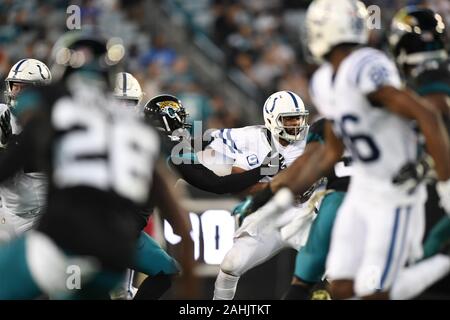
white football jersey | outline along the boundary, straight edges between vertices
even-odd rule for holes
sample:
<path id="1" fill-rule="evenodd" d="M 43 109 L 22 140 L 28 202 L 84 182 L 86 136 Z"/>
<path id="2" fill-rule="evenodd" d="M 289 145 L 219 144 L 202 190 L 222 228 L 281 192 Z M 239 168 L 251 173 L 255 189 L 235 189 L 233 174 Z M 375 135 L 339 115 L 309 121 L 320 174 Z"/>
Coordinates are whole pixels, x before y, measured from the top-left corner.
<path id="1" fill-rule="evenodd" d="M 2 200 L 2 207 L 10 213 L 21 216 L 33 216 L 41 213 L 42 209 L 45 204 L 46 199 L 48 182 L 45 174 L 38 172 L 27 173 L 20 171 L 15 176 L 0 184 L 0 196 Z M 11 114 L 11 125 L 13 134 L 18 134 L 21 132 L 21 128 L 13 114 Z M 8 109 L 8 105 L 0 104 L 0 115 Z"/>
<path id="2" fill-rule="evenodd" d="M 208 147 L 213 149 L 218 153 L 233 161 L 233 166 L 241 168 L 247 171 L 259 167 L 272 149 L 266 133 L 267 129 L 261 125 L 232 129 L 222 129 L 214 131 L 211 135 L 214 139 Z M 282 146 L 276 137 L 272 136 L 271 138 L 274 149 L 284 157 L 287 167 L 298 158 L 304 151 L 306 143 L 306 139 L 292 143 L 286 146 Z"/>
<path id="3" fill-rule="evenodd" d="M 354 51 L 342 62 L 335 76 L 331 64 L 325 63 L 314 75 L 310 84 L 311 95 L 316 106 L 325 117 L 333 121 L 334 130 L 337 135 L 342 137 L 346 147 L 351 153 L 354 164 L 354 175 L 361 174 L 376 179 L 382 180 L 391 179 L 405 163 L 416 158 L 418 143 L 418 138 L 411 121 L 393 113 L 381 106 L 375 106 L 371 104 L 366 95 L 385 85 L 393 86 L 399 88 L 401 84 L 400 76 L 393 62 L 389 60 L 385 54 L 378 50 L 370 48 L 362 48 Z"/>

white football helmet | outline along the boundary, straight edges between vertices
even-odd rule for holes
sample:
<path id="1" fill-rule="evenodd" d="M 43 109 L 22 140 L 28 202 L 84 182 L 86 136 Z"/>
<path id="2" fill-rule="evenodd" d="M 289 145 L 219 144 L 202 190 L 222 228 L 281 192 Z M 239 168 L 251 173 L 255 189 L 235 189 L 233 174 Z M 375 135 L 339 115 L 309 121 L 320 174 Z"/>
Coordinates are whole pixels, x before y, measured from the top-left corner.
<path id="1" fill-rule="evenodd" d="M 135 77 L 129 73 L 123 72 L 119 72 L 116 76 L 115 86 L 114 91 L 114 96 L 118 99 L 122 100 L 131 106 L 136 106 L 140 105 L 141 99 L 142 101 L 143 93 L 141 87 L 139 83 Z"/>
<path id="2" fill-rule="evenodd" d="M 16 106 L 16 101 L 17 97 L 12 89 L 14 83 L 21 83 L 33 85 L 47 85 L 51 83 L 52 77 L 51 73 L 48 67 L 42 62 L 38 60 L 34 59 L 23 59 L 14 64 L 5 80 L 6 84 L 5 96 L 6 104 L 12 107 Z"/>
<path id="3" fill-rule="evenodd" d="M 307 122 L 308 120 L 309 111 L 306 109 L 302 100 L 299 96 L 292 92 L 288 91 L 279 91 L 268 97 L 263 108 L 263 114 L 266 128 L 275 136 L 283 139 L 289 142 L 304 140 L 307 135 L 309 127 Z"/>
<path id="4" fill-rule="evenodd" d="M 368 15 L 366 7 L 362 2 L 355 0 L 314 0 L 308 8 L 306 15 L 307 40 L 309 50 L 317 61 L 323 61 L 323 57 L 331 51 L 331 49 L 337 45 L 347 43 L 366 44 L 368 40 L 368 32 L 367 21 Z"/>

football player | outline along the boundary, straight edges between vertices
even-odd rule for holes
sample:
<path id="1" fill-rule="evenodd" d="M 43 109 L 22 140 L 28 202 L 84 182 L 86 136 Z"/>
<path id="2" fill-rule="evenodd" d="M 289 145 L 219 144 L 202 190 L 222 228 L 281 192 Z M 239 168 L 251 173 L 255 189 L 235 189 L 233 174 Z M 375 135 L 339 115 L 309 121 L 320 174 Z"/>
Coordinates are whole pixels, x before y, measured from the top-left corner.
<path id="1" fill-rule="evenodd" d="M 333 298 L 407 298 L 416 294 L 450 271 L 450 258 L 446 255 L 438 255 L 405 269 L 406 261 L 416 255 L 418 246 L 417 226 L 423 226 L 423 206 L 426 194 L 423 185 L 410 192 L 393 183 L 393 178 L 403 165 L 413 160 L 417 153 L 417 135 L 410 120 L 415 120 L 426 139 L 427 148 L 435 163 L 440 195 L 448 198 L 450 185 L 450 156 L 449 142 L 440 116 L 425 102 L 401 87 L 400 77 L 394 64 L 380 51 L 365 46 L 368 36 L 366 7 L 360 2 L 352 0 L 335 1 L 328 0 L 315 0 L 308 9 L 306 19 L 309 50 L 322 65 L 315 73 L 311 81 L 311 92 L 316 105 L 321 113 L 330 120 L 325 127 L 326 146 L 324 154 L 313 155 L 308 168 L 301 172 L 303 183 L 301 190 L 329 170 L 342 155 L 344 145 L 351 153 L 354 164 L 354 171 L 346 197 L 340 208 L 333 230 L 330 250 L 327 260 L 327 274 L 331 281 Z M 404 292 L 402 286 L 406 283 L 415 287 L 414 291 Z"/>
<path id="2" fill-rule="evenodd" d="M 111 293 L 112 299 L 135 300 L 151 300 L 158 299 L 171 285 L 172 277 L 180 272 L 179 264 L 162 249 L 156 241 L 145 232 L 141 231 L 139 238 L 133 266 L 134 269 L 128 269 L 125 278 L 120 287 Z M 143 94 L 138 81 L 129 73 L 121 72 L 116 75 L 115 84 L 114 97 L 119 100 L 120 104 L 125 107 L 126 112 L 132 111 L 142 117 L 142 109 L 141 102 Z M 134 274 L 134 270 L 144 273 L 148 276 L 141 284 L 138 289 L 133 286 Z M 154 209 L 151 204 L 138 213 L 142 218 L 143 223 L 142 228 L 147 224 L 150 215 Z M 161 194 L 170 194 L 170 189 L 161 176 L 158 189 L 165 189 Z M 165 210 L 173 211 L 173 208 L 172 209 L 160 210 L 163 217 L 173 221 L 170 217 L 170 212 Z M 167 170 L 165 170 L 160 166 L 158 170 L 167 174 Z"/>
<path id="3" fill-rule="evenodd" d="M 299 97 L 292 92 L 282 91 L 269 96 L 264 106 L 265 110 L 266 126 L 252 126 L 239 129 L 224 129 L 215 131 L 211 134 L 213 141 L 204 141 L 196 148 L 195 141 L 188 139 L 180 139 L 179 129 L 185 128 L 186 113 L 181 103 L 176 97 L 168 95 L 157 96 L 149 101 L 144 109 L 144 114 L 158 128 L 169 136 L 169 147 L 171 155 L 170 161 L 178 170 L 183 178 L 191 184 L 203 190 L 215 193 L 229 193 L 248 192 L 264 186 L 266 182 L 258 184 L 262 180 L 268 181 L 266 177 L 276 174 L 280 168 L 284 167 L 299 155 L 303 150 L 308 129 L 307 120 L 308 113 Z M 224 267 L 233 263 L 236 269 L 227 271 L 232 275 L 227 275 L 222 271 L 218 278 L 215 298 L 232 299 L 240 275 L 247 270 L 265 261 L 288 244 L 279 240 L 279 234 L 274 236 L 275 241 L 267 235 L 269 230 L 251 236 L 247 234 L 248 226 L 243 226 L 239 232 L 238 239 L 234 251 L 247 249 L 243 259 L 233 259 L 231 252 Z M 292 210 L 282 220 L 289 220 L 296 212 Z M 257 244 L 255 250 L 247 242 L 254 241 L 248 238 L 253 238 Z M 255 223 L 262 227 L 261 221 L 255 221 L 250 228 L 254 228 Z M 255 259 L 253 255 L 259 255 L 259 259 Z"/>
<path id="4" fill-rule="evenodd" d="M 326 259 L 330 243 L 332 227 L 338 210 L 345 196 L 352 172 L 350 156 L 345 156 L 336 164 L 331 172 L 327 175 L 326 180 L 325 193 L 310 205 L 315 205 L 319 208 L 306 242 L 300 246 L 296 259 L 294 274 L 290 287 L 284 298 L 288 300 L 299 300 L 314 299 L 315 292 L 311 292 L 320 282 L 324 276 Z M 312 124 L 309 130 L 305 151 L 290 167 L 276 175 L 267 187 L 247 199 L 235 208 L 235 214 L 246 216 L 252 213 L 267 203 L 277 191 L 281 189 L 287 181 L 292 180 L 305 165 L 312 154 L 321 152 L 325 141 L 324 129 L 327 119 L 321 118 Z M 329 294 L 324 290 L 320 290 L 323 294 L 323 298 L 329 298 Z M 277 206 L 276 210 L 281 211 Z"/>
<path id="5" fill-rule="evenodd" d="M 235 174 L 223 175 L 216 174 L 213 170 L 210 170 L 211 166 L 203 161 L 203 150 L 212 142 L 208 139 L 200 141 L 191 138 L 188 130 L 191 126 L 187 121 L 188 114 L 182 102 L 175 96 L 168 94 L 163 94 L 154 97 L 148 101 L 144 107 L 144 116 L 162 135 L 163 148 L 168 156 L 170 165 L 175 168 L 178 174 L 185 180 L 192 185 L 202 190 L 218 194 L 234 193 L 242 191 L 252 186 L 268 174 L 263 174 L 260 166 L 245 172 Z M 272 155 L 271 151 L 261 165 L 266 171 L 270 171 L 271 166 L 275 165 L 275 160 L 279 163 L 278 159 L 278 155 Z M 223 167 L 227 165 L 222 162 Z"/>
<path id="6" fill-rule="evenodd" d="M 289 91 L 279 91 L 268 97 L 263 107 L 265 126 L 252 126 L 236 129 L 221 129 L 212 133 L 214 139 L 205 151 L 215 152 L 215 159 L 220 158 L 225 159 L 225 163 L 231 164 L 231 173 L 238 173 L 250 170 L 260 166 L 268 153 L 279 154 L 282 170 L 288 166 L 304 152 L 309 127 L 307 120 L 309 113 L 299 96 Z M 301 205 L 289 208 L 281 215 L 274 218 L 261 216 L 251 216 L 244 218 L 241 226 L 235 233 L 233 246 L 225 256 L 221 264 L 219 274 L 215 283 L 214 300 L 228 300 L 233 299 L 239 278 L 248 270 L 268 260 L 284 248 L 292 246 L 291 242 L 285 241 L 282 237 L 279 227 L 288 225 L 301 212 Z M 311 217 L 298 226 L 295 243 L 302 243 L 306 237 L 312 218 Z M 270 180 L 269 173 L 266 177 L 246 190 L 244 194 L 251 194 L 265 187 Z M 294 244 L 295 249 L 298 249 L 298 245 Z"/>
<path id="7" fill-rule="evenodd" d="M 0 185 L 0 196 L 2 200 L 2 207 L 0 211 L 2 222 L 0 226 L 6 236 L 5 238 L 9 238 L 33 228 L 43 211 L 46 199 L 47 185 L 47 180 L 45 174 L 41 172 L 29 162 L 23 168 L 12 177 Z M 31 86 L 40 86 L 49 85 L 51 81 L 51 73 L 48 67 L 41 61 L 34 59 L 22 59 L 15 64 L 11 69 L 5 81 L 6 85 L 5 96 L 6 104 L 0 104 L 0 142 L 2 149 L 6 148 L 8 143 L 12 140 L 14 140 L 14 136 L 20 134 L 21 128 L 16 117 L 16 112 L 17 98 L 24 89 Z"/>
<path id="8" fill-rule="evenodd" d="M 53 56 L 55 61 L 53 75 L 60 81 L 46 90 L 33 90 L 21 95 L 16 108 L 19 121 L 30 119 L 23 131 L 18 143 L 11 146 L 2 161 L 0 180 L 3 180 L 22 167 L 25 159 L 31 159 L 46 170 L 49 177 L 49 190 L 47 207 L 36 229 L 0 248 L 1 289 L 0 296 L 4 299 L 32 298 L 44 292 L 55 298 L 105 298 L 120 279 L 126 268 L 133 264 L 133 257 L 143 218 L 135 213 L 148 203 L 152 186 L 160 182 L 158 174 L 154 174 L 155 163 L 159 152 L 159 143 L 157 135 L 149 126 L 131 113 L 114 112 L 120 108 L 110 108 L 118 103 L 112 95 L 112 84 L 115 68 L 123 58 L 123 49 L 111 44 L 93 32 L 84 30 L 79 32 L 69 32 L 54 45 Z M 173 223 L 181 237 L 187 241 L 186 250 L 191 253 L 192 242 L 189 235 L 189 220 Z M 164 200 L 164 188 L 159 186 L 151 192 L 157 202 Z M 67 272 L 74 269 L 79 279 L 68 286 Z M 166 203 L 173 215 L 177 212 L 176 201 Z"/>
<path id="9" fill-rule="evenodd" d="M 392 20 L 389 41 L 391 49 L 397 63 L 405 78 L 407 86 L 416 92 L 430 103 L 442 116 L 446 125 L 448 134 L 450 131 L 450 62 L 446 45 L 446 27 L 441 16 L 428 8 L 409 6 L 399 10 Z M 429 235 L 424 243 L 424 258 L 430 257 L 438 252 L 450 237 L 450 218 L 441 212 L 443 216 L 430 231 Z M 415 167 L 410 167 L 414 171 L 409 175 L 405 175 L 403 179 L 414 177 L 423 179 L 430 167 L 426 162 L 422 161 Z M 436 210 L 436 203 L 439 199 L 434 182 L 428 188 L 427 212 L 431 209 Z"/>
<path id="10" fill-rule="evenodd" d="M 367 42 L 366 10 L 362 3 L 351 0 L 338 1 L 317 0 L 312 3 L 307 12 L 308 46 L 313 56 L 323 64 L 311 79 L 311 91 L 313 98 L 321 113 L 331 120 L 325 124 L 325 145 L 318 152 L 308 155 L 309 159 L 300 173 L 290 180 L 285 179 L 284 186 L 272 200 L 282 209 L 292 197 L 292 193 L 302 192 L 312 183 L 329 171 L 342 155 L 344 146 L 350 151 L 354 162 L 354 171 L 348 192 L 340 208 L 333 228 L 330 252 L 327 259 L 327 275 L 332 280 L 331 289 L 334 298 L 381 298 L 404 299 L 413 297 L 450 272 L 450 257 L 441 253 L 406 268 L 406 261 L 418 257 L 423 225 L 423 208 L 425 193 L 423 184 L 412 190 L 406 190 L 394 182 L 395 178 L 404 165 L 414 161 L 418 150 L 417 135 L 410 120 L 415 120 L 425 137 L 428 150 L 436 165 L 440 196 L 447 199 L 450 175 L 448 138 L 439 114 L 430 106 L 409 92 L 400 88 L 400 79 L 396 68 L 382 52 L 362 46 Z"/>

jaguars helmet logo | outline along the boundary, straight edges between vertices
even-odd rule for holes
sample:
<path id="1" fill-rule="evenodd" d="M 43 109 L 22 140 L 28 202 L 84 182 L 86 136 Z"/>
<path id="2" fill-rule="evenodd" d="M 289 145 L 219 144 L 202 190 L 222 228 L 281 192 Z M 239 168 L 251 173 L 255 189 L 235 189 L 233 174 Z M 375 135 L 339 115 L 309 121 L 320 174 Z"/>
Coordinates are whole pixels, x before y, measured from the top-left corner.
<path id="1" fill-rule="evenodd" d="M 312 293 L 311 300 L 332 300 L 330 295 L 328 291 L 321 289 L 320 290 L 316 290 Z"/>

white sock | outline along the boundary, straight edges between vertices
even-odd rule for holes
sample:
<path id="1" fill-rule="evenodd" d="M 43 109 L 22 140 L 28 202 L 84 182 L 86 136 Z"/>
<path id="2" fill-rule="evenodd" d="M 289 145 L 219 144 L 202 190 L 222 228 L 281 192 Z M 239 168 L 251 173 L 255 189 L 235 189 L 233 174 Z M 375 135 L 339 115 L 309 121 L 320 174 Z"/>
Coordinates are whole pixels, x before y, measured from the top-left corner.
<path id="1" fill-rule="evenodd" d="M 136 289 L 133 285 L 134 271 L 133 269 L 127 269 L 124 277 L 121 283 L 118 287 L 114 289 L 110 292 L 110 296 L 111 300 L 133 300 L 133 299 L 137 292 L 137 287 Z"/>
<path id="2" fill-rule="evenodd" d="M 221 270 L 220 270 L 215 283 L 215 287 L 213 300 L 232 300 L 235 294 L 238 281 L 240 277 L 239 276 L 235 276 L 225 273 Z"/>
<path id="3" fill-rule="evenodd" d="M 450 272 L 450 257 L 442 254 L 438 254 L 430 258 L 424 260 L 410 267 L 400 270 L 398 275 L 390 291 L 390 299 L 397 300 L 410 299 L 418 295 L 430 286 L 442 278 Z"/>

